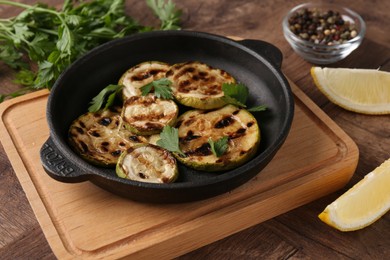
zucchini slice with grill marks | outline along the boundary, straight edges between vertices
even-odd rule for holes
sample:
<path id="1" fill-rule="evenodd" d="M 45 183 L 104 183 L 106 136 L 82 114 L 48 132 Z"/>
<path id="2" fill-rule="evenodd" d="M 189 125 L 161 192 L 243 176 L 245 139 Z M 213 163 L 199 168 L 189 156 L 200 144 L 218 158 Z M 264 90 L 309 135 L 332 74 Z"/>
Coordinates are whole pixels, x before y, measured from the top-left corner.
<path id="1" fill-rule="evenodd" d="M 129 70 L 124 73 L 120 79 L 118 84 L 124 86 L 123 93 L 124 99 L 134 96 L 141 96 L 141 92 L 140 88 L 145 85 L 150 83 L 155 80 L 165 77 L 166 72 L 170 69 L 170 65 L 166 63 L 157 61 L 149 61 L 147 62 L 143 62 L 130 68 Z"/>
<path id="2" fill-rule="evenodd" d="M 98 166 L 111 167 L 115 166 L 121 153 L 136 144 L 149 142 L 145 137 L 136 135 L 123 127 L 121 116 L 121 107 L 113 107 L 106 110 L 100 110 L 94 113 L 89 112 L 82 115 L 72 122 L 68 132 L 68 138 L 69 142 L 75 151 L 83 158 L 89 162 Z"/>
<path id="3" fill-rule="evenodd" d="M 185 165 L 199 170 L 210 171 L 219 171 L 232 169 L 246 162 L 256 154 L 260 141 L 260 130 L 257 122 L 254 116 L 246 110 L 232 105 L 227 105 L 222 108 L 215 110 L 208 111 L 202 110 L 192 110 L 186 112 L 178 118 L 177 124 L 179 136 L 179 144 L 181 151 L 187 156 L 185 157 L 175 154 L 176 158 Z M 222 156 L 218 157 L 213 154 L 208 141 L 210 137 L 214 142 L 225 136 L 228 137 L 228 146 L 227 150 Z"/>
<path id="4" fill-rule="evenodd" d="M 142 182 L 161 183 L 170 183 L 175 181 L 178 176 L 178 169 L 176 161 L 170 152 L 160 147 L 150 144 L 144 144 L 135 146 L 122 153 L 118 161 L 116 168 L 116 174 L 120 177 Z"/>
<path id="5" fill-rule="evenodd" d="M 165 125 L 173 125 L 177 118 L 178 112 L 178 108 L 176 104 L 173 100 L 167 100 L 158 98 L 152 94 L 149 94 L 145 96 L 134 96 L 127 99 L 123 105 L 122 116 L 125 127 L 134 133 L 140 135 L 150 135 L 160 133 Z"/>
<path id="6" fill-rule="evenodd" d="M 194 62 L 190 62 L 175 64 L 167 71 L 166 76 L 172 83 L 172 91 L 177 101 L 183 105 L 199 109 L 212 109 L 219 108 L 227 104 L 223 99 L 224 94 L 222 88 L 222 83 L 236 83 L 235 79 L 230 74 L 223 70 L 214 68 L 204 63 L 195 61 Z"/>

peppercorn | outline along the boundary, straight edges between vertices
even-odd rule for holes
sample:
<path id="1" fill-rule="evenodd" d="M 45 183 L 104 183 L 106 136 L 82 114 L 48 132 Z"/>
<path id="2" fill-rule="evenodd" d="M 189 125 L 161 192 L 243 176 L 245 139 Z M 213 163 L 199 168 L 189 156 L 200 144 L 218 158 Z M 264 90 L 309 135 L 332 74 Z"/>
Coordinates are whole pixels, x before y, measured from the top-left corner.
<path id="1" fill-rule="evenodd" d="M 290 30 L 301 39 L 318 44 L 329 45 L 333 45 L 343 43 L 352 39 L 357 36 L 358 32 L 355 25 L 346 20 L 344 20 L 340 13 L 332 10 L 322 11 L 316 8 L 311 9 L 305 8 L 294 13 L 288 20 Z"/>

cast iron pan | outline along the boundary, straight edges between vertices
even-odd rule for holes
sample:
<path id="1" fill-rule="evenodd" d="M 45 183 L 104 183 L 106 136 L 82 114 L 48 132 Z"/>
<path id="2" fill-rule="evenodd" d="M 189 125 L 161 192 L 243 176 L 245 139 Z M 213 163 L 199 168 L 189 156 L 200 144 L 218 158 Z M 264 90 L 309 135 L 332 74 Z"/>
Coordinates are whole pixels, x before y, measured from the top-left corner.
<path id="1" fill-rule="evenodd" d="M 130 37 L 112 41 L 93 50 L 70 66 L 60 77 L 53 87 L 49 96 L 47 107 L 47 118 L 50 131 L 50 137 L 40 150 L 43 168 L 54 179 L 64 182 L 78 182 L 88 180 L 104 189 L 121 196 L 134 200 L 146 202 L 171 203 L 192 201 L 208 198 L 228 191 L 246 182 L 256 175 L 268 164 L 287 137 L 294 113 L 293 97 L 288 83 L 280 70 L 282 58 L 281 52 L 271 44 L 256 40 L 235 41 L 224 37 L 205 33 L 185 31 L 158 31 L 154 32 L 137 34 Z M 139 63 L 152 60 L 173 63 L 189 61 L 200 61 L 229 72 L 239 81 L 248 86 L 250 93 L 248 106 L 264 104 L 269 108 L 266 112 L 256 113 L 262 136 L 260 148 L 256 156 L 245 164 L 233 170 L 219 173 L 201 172 L 179 165 L 180 176 L 176 183 L 168 184 L 157 184 L 137 182 L 117 177 L 113 169 L 99 168 L 88 163 L 74 153 L 67 142 L 67 132 L 72 121 L 86 112 L 90 101 L 102 89 L 109 84 L 116 84 L 121 75 L 129 68 Z"/>

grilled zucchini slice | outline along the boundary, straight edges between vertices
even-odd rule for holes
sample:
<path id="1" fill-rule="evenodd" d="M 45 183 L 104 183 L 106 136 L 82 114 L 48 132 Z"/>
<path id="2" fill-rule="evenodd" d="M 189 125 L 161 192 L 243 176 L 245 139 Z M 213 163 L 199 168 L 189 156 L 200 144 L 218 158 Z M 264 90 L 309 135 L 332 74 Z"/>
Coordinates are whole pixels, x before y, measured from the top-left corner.
<path id="1" fill-rule="evenodd" d="M 145 145 L 140 145 L 130 148 L 121 155 L 116 166 L 116 174 L 120 177 L 142 182 L 161 183 L 170 183 L 175 181 L 178 176 L 178 169 L 176 161 L 170 152 L 160 147 L 150 144 L 143 144 Z"/>
<path id="2" fill-rule="evenodd" d="M 212 109 L 219 108 L 227 104 L 223 100 L 224 94 L 222 88 L 222 83 L 236 83 L 235 79 L 228 73 L 223 70 L 214 68 L 204 63 L 193 61 L 195 62 L 190 62 L 175 64 L 167 71 L 166 76 L 172 83 L 172 91 L 177 101 L 183 105 L 199 109 Z"/>
<path id="3" fill-rule="evenodd" d="M 125 127 L 137 135 L 150 135 L 160 133 L 165 125 L 173 125 L 177 118 L 178 112 L 178 108 L 176 104 L 173 100 L 167 100 L 158 98 L 152 94 L 149 94 L 145 96 L 133 96 L 126 100 L 123 106 L 122 115 Z"/>
<path id="4" fill-rule="evenodd" d="M 179 161 L 188 166 L 199 170 L 208 171 L 220 171 L 232 169 L 244 163 L 253 157 L 257 152 L 260 141 L 260 130 L 257 122 L 254 116 L 246 110 L 232 105 L 227 105 L 222 108 L 210 111 L 200 110 L 194 110 L 188 111 L 179 117 L 177 123 L 179 138 L 179 145 L 181 150 L 187 157 L 182 157 L 176 154 L 175 155 Z M 228 149 L 222 156 L 218 157 L 214 155 L 208 142 L 209 138 L 216 141 L 225 136 L 228 136 Z"/>
<path id="5" fill-rule="evenodd" d="M 123 90 L 123 94 L 124 100 L 133 96 L 141 96 L 141 92 L 140 88 L 145 85 L 155 80 L 165 77 L 166 72 L 168 71 L 170 67 L 167 63 L 156 61 L 149 61 L 147 62 L 143 62 L 135 66 L 130 68 L 129 70 L 124 73 L 120 79 L 118 84 L 124 86 Z"/>
<path id="6" fill-rule="evenodd" d="M 89 112 L 80 116 L 80 117 L 73 121 L 68 132 L 68 138 L 69 142 L 77 154 L 92 164 L 105 167 L 115 167 L 116 164 L 121 153 L 136 144 L 145 143 L 148 141 L 145 137 L 138 136 L 123 127 L 121 116 L 121 107 L 113 107 L 107 110 L 100 110 L 94 113 Z"/>

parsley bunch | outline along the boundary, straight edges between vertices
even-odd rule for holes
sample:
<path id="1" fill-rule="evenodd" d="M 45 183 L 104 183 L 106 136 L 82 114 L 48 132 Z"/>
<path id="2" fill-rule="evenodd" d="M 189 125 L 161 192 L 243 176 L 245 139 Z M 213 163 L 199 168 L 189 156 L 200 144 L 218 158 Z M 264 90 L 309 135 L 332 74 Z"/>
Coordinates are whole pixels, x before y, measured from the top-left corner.
<path id="1" fill-rule="evenodd" d="M 14 97 L 36 89 L 50 88 L 58 77 L 71 63 L 91 49 L 100 45 L 105 42 L 138 32 L 149 31 L 154 29 L 139 24 L 133 19 L 125 14 L 124 0 L 95 0 L 87 1 L 65 0 L 61 10 L 57 10 L 44 4 L 31 5 L 10 1 L 0 0 L 0 5 L 7 5 L 14 6 L 24 9 L 17 16 L 6 19 L 0 19 L 0 60 L 17 71 L 15 83 L 27 86 L 13 93 L 0 95 L 0 102 L 9 97 Z M 180 13 L 175 7 L 171 0 L 145 0 L 161 21 L 161 29 L 179 29 Z M 32 69 L 31 64 L 36 64 L 37 69 Z"/>

